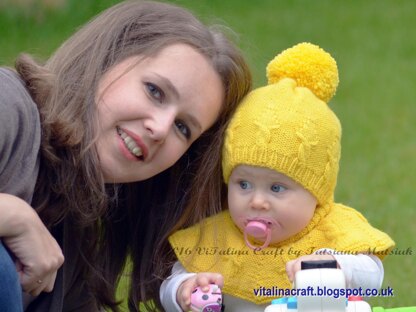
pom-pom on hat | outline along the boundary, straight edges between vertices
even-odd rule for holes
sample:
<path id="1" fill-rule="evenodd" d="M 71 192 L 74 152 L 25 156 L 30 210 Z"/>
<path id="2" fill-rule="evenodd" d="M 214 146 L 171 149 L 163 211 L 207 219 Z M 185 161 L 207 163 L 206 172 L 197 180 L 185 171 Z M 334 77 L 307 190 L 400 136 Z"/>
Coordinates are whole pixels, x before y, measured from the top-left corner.
<path id="1" fill-rule="evenodd" d="M 267 66 L 268 85 L 254 90 L 247 95 L 237 109 L 226 131 L 222 163 L 224 180 L 227 184 L 232 171 L 238 165 L 250 165 L 264 167 L 275 170 L 292 178 L 313 194 L 321 204 L 332 202 L 337 179 L 340 155 L 341 126 L 339 120 L 327 104 L 334 95 L 339 82 L 336 62 L 330 55 L 318 46 L 308 43 L 301 43 L 277 55 Z"/>

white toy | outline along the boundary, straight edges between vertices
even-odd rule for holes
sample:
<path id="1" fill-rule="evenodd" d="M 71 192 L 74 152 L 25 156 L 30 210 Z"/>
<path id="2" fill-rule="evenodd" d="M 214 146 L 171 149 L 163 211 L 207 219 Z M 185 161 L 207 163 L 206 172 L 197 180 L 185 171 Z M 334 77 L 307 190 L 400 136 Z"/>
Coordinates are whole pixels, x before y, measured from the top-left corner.
<path id="1" fill-rule="evenodd" d="M 334 290 L 341 290 L 346 288 L 345 277 L 342 270 L 336 268 L 336 261 L 309 261 L 307 262 L 302 262 L 302 270 L 298 271 L 295 276 L 294 287 L 296 289 L 305 291 L 305 295 L 300 295 L 297 297 L 280 298 L 272 301 L 272 304 L 265 309 L 265 312 L 371 312 L 371 308 L 369 304 L 365 302 L 359 297 L 349 297 L 348 302 L 344 296 L 337 296 Z M 326 295 L 318 295 L 318 289 L 322 290 L 325 289 L 329 293 Z"/>
<path id="2" fill-rule="evenodd" d="M 349 297 L 348 299 L 347 312 L 370 312 L 372 311 L 370 305 L 366 302 L 361 299 L 361 297 Z"/>

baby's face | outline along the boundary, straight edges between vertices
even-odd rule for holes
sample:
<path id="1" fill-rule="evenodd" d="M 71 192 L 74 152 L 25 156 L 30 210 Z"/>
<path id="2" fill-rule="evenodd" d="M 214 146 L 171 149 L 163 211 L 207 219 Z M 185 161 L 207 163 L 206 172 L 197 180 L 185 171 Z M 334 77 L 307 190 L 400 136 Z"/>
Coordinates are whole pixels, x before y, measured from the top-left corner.
<path id="1" fill-rule="evenodd" d="M 317 201 L 313 195 L 292 179 L 283 174 L 273 170 L 261 167 L 244 165 L 240 165 L 233 170 L 228 183 L 228 203 L 230 214 L 234 222 L 243 232 L 247 223 L 252 220 L 261 220 L 261 222 L 267 222 L 272 224 L 272 236 L 271 243 L 276 243 L 284 240 L 296 234 L 306 227 L 312 218 L 317 204 Z"/>

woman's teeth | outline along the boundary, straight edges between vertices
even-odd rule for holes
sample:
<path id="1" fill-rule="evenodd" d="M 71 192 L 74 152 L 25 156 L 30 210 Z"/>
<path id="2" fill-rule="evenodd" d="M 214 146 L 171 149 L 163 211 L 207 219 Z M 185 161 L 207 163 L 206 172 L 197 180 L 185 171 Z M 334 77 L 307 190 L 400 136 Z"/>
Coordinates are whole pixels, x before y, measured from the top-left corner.
<path id="1" fill-rule="evenodd" d="M 120 136 L 123 140 L 125 144 L 125 145 L 130 152 L 137 157 L 143 156 L 142 151 L 137 145 L 135 141 L 129 136 L 119 128 L 117 128 L 117 131 Z"/>

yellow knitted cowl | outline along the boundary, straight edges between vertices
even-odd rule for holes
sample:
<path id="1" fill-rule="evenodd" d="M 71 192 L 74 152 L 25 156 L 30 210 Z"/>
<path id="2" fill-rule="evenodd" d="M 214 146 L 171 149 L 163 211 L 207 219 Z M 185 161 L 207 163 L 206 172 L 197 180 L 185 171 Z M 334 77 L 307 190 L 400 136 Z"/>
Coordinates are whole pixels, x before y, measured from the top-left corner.
<path id="1" fill-rule="evenodd" d="M 236 227 L 227 210 L 207 219 L 201 224 L 179 231 L 170 236 L 169 241 L 178 259 L 188 272 L 220 272 L 224 277 L 224 293 L 258 304 L 265 304 L 270 302 L 271 298 L 254 295 L 254 290 L 261 287 L 286 289 L 291 288 L 285 269 L 285 263 L 300 256 L 312 253 L 320 248 L 330 248 L 339 254 L 373 253 L 382 258 L 394 247 L 394 243 L 388 235 L 372 227 L 358 211 L 340 204 L 334 204 L 324 207 L 318 207 L 309 225 L 298 234 L 282 242 L 272 245 L 260 251 L 254 251 L 246 246 L 242 232 Z"/>

